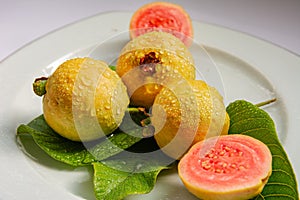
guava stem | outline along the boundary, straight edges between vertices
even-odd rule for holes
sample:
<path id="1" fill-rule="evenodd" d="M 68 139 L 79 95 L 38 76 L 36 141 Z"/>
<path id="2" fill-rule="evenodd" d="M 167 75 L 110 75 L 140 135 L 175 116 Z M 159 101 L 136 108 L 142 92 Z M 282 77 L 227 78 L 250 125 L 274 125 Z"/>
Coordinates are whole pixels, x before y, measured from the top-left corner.
<path id="1" fill-rule="evenodd" d="M 147 125 L 151 124 L 150 114 L 148 113 L 147 112 L 145 108 L 141 107 L 128 107 L 127 110 L 127 112 L 131 114 L 140 113 L 144 115 L 144 119 L 141 120 L 140 123 L 141 126 L 144 127 L 149 126 Z"/>
<path id="2" fill-rule="evenodd" d="M 150 116 L 149 112 L 148 114 L 145 108 L 141 107 L 128 107 L 127 110 L 127 112 L 133 113 L 137 113 L 141 112 L 146 116 Z"/>
<path id="3" fill-rule="evenodd" d="M 109 64 L 109 68 L 114 71 L 116 71 L 116 66 L 110 65 Z"/>
<path id="4" fill-rule="evenodd" d="M 257 104 L 254 104 L 258 107 L 261 107 L 272 103 L 276 101 L 278 99 L 274 98 L 263 102 L 261 102 Z"/>
<path id="5" fill-rule="evenodd" d="M 135 113 L 136 111 L 136 113 L 140 112 L 139 108 L 133 107 L 129 107 L 128 106 L 127 111 L 131 113 Z"/>
<path id="6" fill-rule="evenodd" d="M 35 94 L 39 96 L 43 96 L 46 92 L 46 91 L 45 87 L 48 79 L 47 77 L 43 77 L 35 79 L 34 83 L 33 84 L 33 90 Z"/>

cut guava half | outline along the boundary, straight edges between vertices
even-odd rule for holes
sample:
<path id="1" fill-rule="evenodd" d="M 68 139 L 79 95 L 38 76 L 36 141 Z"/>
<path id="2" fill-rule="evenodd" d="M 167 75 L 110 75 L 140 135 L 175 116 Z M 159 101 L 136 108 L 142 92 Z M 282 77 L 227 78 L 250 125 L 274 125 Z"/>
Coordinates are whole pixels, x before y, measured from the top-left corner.
<path id="1" fill-rule="evenodd" d="M 190 192 L 199 198 L 204 199 L 212 199 L 216 200 L 220 199 L 224 200 L 245 199 L 249 199 L 256 196 L 261 192 L 272 172 L 272 156 L 269 149 L 265 144 L 258 140 L 249 136 L 235 134 L 237 135 L 226 135 L 210 138 L 195 144 L 180 161 L 178 167 L 178 173 L 183 183 Z"/>
<path id="2" fill-rule="evenodd" d="M 180 6 L 176 4 L 165 2 L 152 2 L 141 7 L 134 13 L 131 19 L 130 24 L 130 35 L 132 39 L 138 36 L 151 31 L 162 31 L 171 33 L 180 39 L 181 39 L 184 44 L 188 46 L 192 43 L 193 33 L 193 28 L 191 19 L 187 12 Z"/>

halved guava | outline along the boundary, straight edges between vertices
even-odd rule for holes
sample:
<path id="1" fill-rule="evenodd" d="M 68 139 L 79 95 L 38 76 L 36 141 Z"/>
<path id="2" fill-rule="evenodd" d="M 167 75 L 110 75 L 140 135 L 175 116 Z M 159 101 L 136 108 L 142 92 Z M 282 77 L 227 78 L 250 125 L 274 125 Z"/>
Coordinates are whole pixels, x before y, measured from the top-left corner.
<path id="1" fill-rule="evenodd" d="M 130 35 L 132 39 L 147 32 L 154 31 L 162 31 L 171 33 L 177 37 L 182 40 L 182 42 L 188 46 L 191 44 L 193 36 L 193 31 L 192 22 L 187 12 L 180 6 L 176 4 L 165 2 L 153 2 L 143 6 L 136 11 L 133 15 L 130 22 Z"/>
<path id="2" fill-rule="evenodd" d="M 226 135 L 210 138 L 194 145 L 180 161 L 178 167 L 179 176 L 186 187 L 190 192 L 199 198 L 204 199 L 212 199 L 216 200 L 220 199 L 224 200 L 249 199 L 256 196 L 260 193 L 267 182 L 272 170 L 272 156 L 269 149 L 265 144 L 258 140 L 249 136 L 241 135 L 235 134 L 237 135 Z"/>

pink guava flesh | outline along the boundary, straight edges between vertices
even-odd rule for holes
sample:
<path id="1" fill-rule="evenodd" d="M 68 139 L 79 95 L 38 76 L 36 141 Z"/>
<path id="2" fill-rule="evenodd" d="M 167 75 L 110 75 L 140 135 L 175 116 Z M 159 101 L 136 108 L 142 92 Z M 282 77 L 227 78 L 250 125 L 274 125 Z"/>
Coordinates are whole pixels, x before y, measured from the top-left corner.
<path id="1" fill-rule="evenodd" d="M 193 146 L 185 156 L 181 159 L 178 167 L 179 171 L 179 175 L 188 190 L 200 198 L 209 199 L 246 199 L 255 196 L 260 193 L 263 187 L 266 183 L 272 171 L 272 156 L 267 146 L 263 143 L 249 136 L 241 135 L 223 135 L 225 136 L 214 137 L 198 143 Z"/>
<path id="2" fill-rule="evenodd" d="M 154 2 L 143 6 L 136 11 L 132 17 L 130 23 L 130 30 L 131 38 L 137 37 L 150 31 L 162 31 L 171 33 L 180 39 L 188 46 L 192 41 L 193 33 L 193 29 L 191 20 L 189 16 L 183 8 L 178 5 L 170 3 L 164 2 Z"/>

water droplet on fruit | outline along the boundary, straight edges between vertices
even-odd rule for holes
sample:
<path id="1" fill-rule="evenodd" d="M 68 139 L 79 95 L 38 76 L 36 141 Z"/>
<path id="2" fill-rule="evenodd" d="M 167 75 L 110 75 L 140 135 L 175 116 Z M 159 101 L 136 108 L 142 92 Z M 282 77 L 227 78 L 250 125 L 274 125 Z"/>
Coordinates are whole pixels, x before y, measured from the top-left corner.
<path id="1" fill-rule="evenodd" d="M 110 110 L 111 108 L 111 106 L 107 104 L 108 105 L 106 105 L 103 107 L 107 110 Z"/>
<path id="2" fill-rule="evenodd" d="M 121 108 L 119 106 L 116 110 L 116 115 L 120 115 L 121 113 Z"/>

